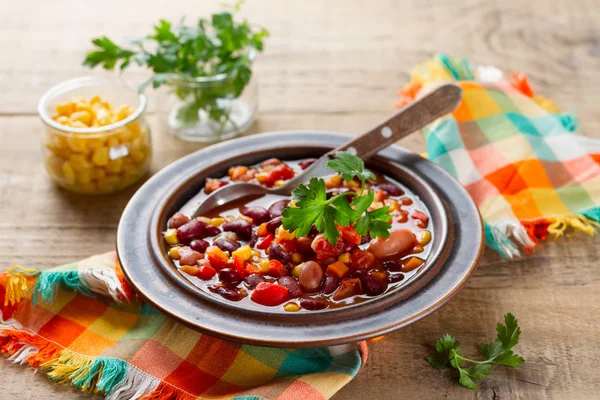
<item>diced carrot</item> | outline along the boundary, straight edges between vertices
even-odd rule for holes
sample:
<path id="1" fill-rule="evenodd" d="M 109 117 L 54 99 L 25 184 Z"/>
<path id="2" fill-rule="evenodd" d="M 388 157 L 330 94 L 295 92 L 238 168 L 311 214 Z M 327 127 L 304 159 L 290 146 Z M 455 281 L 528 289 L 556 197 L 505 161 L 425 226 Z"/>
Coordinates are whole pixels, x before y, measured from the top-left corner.
<path id="1" fill-rule="evenodd" d="M 402 272 L 408 272 L 413 270 L 417 268 L 423 264 L 423 260 L 416 257 L 411 257 L 408 261 L 404 262 L 403 269 L 402 267 Z"/>
<path id="2" fill-rule="evenodd" d="M 228 264 L 229 258 L 219 247 L 215 246 L 209 246 L 205 252 L 207 258 L 213 267 L 220 268 L 224 267 Z"/>
<path id="3" fill-rule="evenodd" d="M 344 263 L 340 261 L 337 261 L 333 263 L 328 265 L 327 269 L 327 273 L 330 274 L 334 275 L 341 279 L 345 277 L 348 273 L 349 269 Z"/>
<path id="4" fill-rule="evenodd" d="M 267 222 L 266 222 L 264 223 L 263 223 L 258 227 L 257 232 L 258 236 L 263 237 L 267 236 L 270 233 L 268 229 L 267 228 Z"/>

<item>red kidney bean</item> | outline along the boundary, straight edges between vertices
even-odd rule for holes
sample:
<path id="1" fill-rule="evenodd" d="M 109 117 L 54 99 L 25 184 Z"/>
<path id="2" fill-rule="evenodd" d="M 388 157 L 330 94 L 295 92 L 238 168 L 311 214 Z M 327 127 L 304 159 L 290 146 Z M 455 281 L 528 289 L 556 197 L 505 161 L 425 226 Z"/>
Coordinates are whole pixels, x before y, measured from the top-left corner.
<path id="1" fill-rule="evenodd" d="M 394 184 L 390 182 L 385 182 L 387 183 L 382 183 L 378 185 L 378 187 L 389 195 L 394 196 L 400 196 L 404 194 L 404 192 L 401 188 Z"/>
<path id="2" fill-rule="evenodd" d="M 214 241 L 214 245 L 215 245 L 221 249 L 221 250 L 230 252 L 230 253 L 234 251 L 240 247 L 240 244 L 237 242 L 226 238 L 220 237 L 222 238 L 219 238 Z"/>
<path id="3" fill-rule="evenodd" d="M 389 282 L 378 279 L 371 275 L 367 274 L 361 274 L 360 278 L 363 289 L 367 295 L 374 296 L 382 294 L 387 288 Z"/>
<path id="4" fill-rule="evenodd" d="M 249 274 L 244 280 L 248 285 L 250 288 L 254 289 L 259 283 L 264 282 L 265 282 L 265 280 L 261 275 L 257 274 Z"/>
<path id="5" fill-rule="evenodd" d="M 278 283 L 279 285 L 287 288 L 289 293 L 292 298 L 296 298 L 302 296 L 303 292 L 300 286 L 296 280 L 296 279 L 290 276 L 283 276 L 278 279 Z"/>
<path id="6" fill-rule="evenodd" d="M 304 170 L 313 164 L 317 159 L 315 158 L 309 158 L 311 159 L 307 159 L 300 162 L 299 165 L 300 166 L 302 170 Z"/>
<path id="7" fill-rule="evenodd" d="M 176 229 L 190 221 L 190 219 L 185 215 L 183 213 L 177 212 L 170 218 L 168 223 L 168 227 L 172 229 Z"/>
<path id="8" fill-rule="evenodd" d="M 250 241 L 249 240 L 248 244 L 250 247 L 254 247 L 256 244 L 259 238 L 258 234 L 255 232 L 253 232 Z"/>
<path id="9" fill-rule="evenodd" d="M 398 274 L 390 274 L 390 275 L 389 279 L 390 283 L 394 283 L 402 281 L 404 279 L 404 275 L 400 273 Z"/>
<path id="10" fill-rule="evenodd" d="M 367 233 L 367 234 L 361 237 L 361 241 L 360 245 L 365 244 L 371 241 L 371 238 L 369 233 Z"/>
<path id="11" fill-rule="evenodd" d="M 269 232 L 275 233 L 276 229 L 280 226 L 282 225 L 282 220 L 281 222 L 282 217 L 276 217 L 267 223 L 266 227 Z"/>
<path id="12" fill-rule="evenodd" d="M 242 280 L 242 279 L 239 274 L 235 269 L 227 267 L 227 268 L 220 269 L 218 273 L 221 281 L 229 286 L 233 286 L 234 287 L 238 285 Z"/>
<path id="13" fill-rule="evenodd" d="M 292 262 L 290 255 L 279 245 L 280 244 L 274 243 L 270 246 L 269 253 L 269 259 L 274 259 L 280 261 L 284 266 Z"/>
<path id="14" fill-rule="evenodd" d="M 226 299 L 229 300 L 233 301 L 237 301 L 241 300 L 241 296 L 236 290 L 228 288 L 221 286 L 208 286 L 208 289 L 212 292 L 220 295 Z"/>
<path id="15" fill-rule="evenodd" d="M 177 236 L 179 240 L 184 243 L 188 243 L 194 239 L 205 237 L 206 230 L 207 226 L 204 222 L 194 219 L 181 226 L 177 230 Z"/>
<path id="16" fill-rule="evenodd" d="M 305 253 L 314 253 L 311 246 L 312 242 L 312 238 L 308 237 L 301 237 L 303 238 L 298 238 L 296 242 L 296 248 L 298 252 Z"/>
<path id="17" fill-rule="evenodd" d="M 322 292 L 325 294 L 330 294 L 334 292 L 337 288 L 339 286 L 340 280 L 337 276 L 333 275 L 326 275 L 322 286 Z"/>
<path id="18" fill-rule="evenodd" d="M 283 209 L 287 207 L 289 203 L 289 200 L 280 200 L 275 202 L 270 206 L 268 210 L 272 219 L 273 218 L 279 217 L 282 215 Z"/>
<path id="19" fill-rule="evenodd" d="M 402 265 L 396 261 L 390 260 L 388 261 L 384 261 L 382 264 L 384 268 L 390 271 L 395 272 L 400 272 L 402 269 Z"/>
<path id="20" fill-rule="evenodd" d="M 308 292 L 314 292 L 318 290 L 321 284 L 323 276 L 323 271 L 321 266 L 317 262 L 313 261 L 308 261 L 302 266 L 298 280 L 301 288 Z"/>
<path id="21" fill-rule="evenodd" d="M 206 241 L 201 239 L 195 239 L 190 242 L 189 246 L 194 250 L 201 253 L 204 253 L 210 244 Z"/>
<path id="22" fill-rule="evenodd" d="M 208 225 L 207 224 L 206 229 L 205 237 L 215 236 L 221 233 L 221 229 L 217 226 L 212 225 Z"/>
<path id="23" fill-rule="evenodd" d="M 240 238 L 245 239 L 250 239 L 252 235 L 252 226 L 246 219 L 237 218 L 230 221 L 225 222 L 222 226 L 223 231 L 230 231 L 236 233 Z"/>
<path id="24" fill-rule="evenodd" d="M 195 265 L 198 260 L 202 258 L 202 254 L 197 251 L 191 249 L 190 247 L 184 246 L 179 249 L 179 257 L 180 255 L 179 261 L 180 265 Z"/>
<path id="25" fill-rule="evenodd" d="M 240 210 L 241 214 L 246 216 L 252 218 L 254 225 L 260 225 L 261 223 L 269 221 L 271 218 L 270 213 L 264 207 L 256 206 L 250 207 L 242 207 Z"/>
<path id="26" fill-rule="evenodd" d="M 316 299 L 301 299 L 300 302 L 301 307 L 308 310 L 319 310 L 327 308 L 327 303 L 323 301 Z"/>

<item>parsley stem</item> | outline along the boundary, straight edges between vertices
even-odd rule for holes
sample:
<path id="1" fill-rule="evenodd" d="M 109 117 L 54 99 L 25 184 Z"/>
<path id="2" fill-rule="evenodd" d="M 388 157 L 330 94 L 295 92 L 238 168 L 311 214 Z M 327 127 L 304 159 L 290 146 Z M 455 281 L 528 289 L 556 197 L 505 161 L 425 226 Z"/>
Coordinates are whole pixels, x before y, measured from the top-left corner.
<path id="1" fill-rule="evenodd" d="M 477 364 L 487 364 L 492 362 L 496 357 L 483 361 L 478 361 L 470 359 L 460 355 L 453 349 L 451 351 L 454 357 L 455 358 L 459 360 Z"/>
<path id="2" fill-rule="evenodd" d="M 327 204 L 327 205 L 332 203 L 339 198 L 344 197 L 356 194 L 353 192 L 343 192 L 331 198 L 324 203 Z"/>

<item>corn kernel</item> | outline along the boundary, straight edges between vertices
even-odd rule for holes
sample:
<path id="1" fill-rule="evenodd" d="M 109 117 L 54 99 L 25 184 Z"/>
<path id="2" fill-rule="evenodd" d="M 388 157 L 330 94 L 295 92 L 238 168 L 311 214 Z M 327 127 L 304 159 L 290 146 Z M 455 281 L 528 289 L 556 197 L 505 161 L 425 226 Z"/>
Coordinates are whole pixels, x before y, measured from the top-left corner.
<path id="1" fill-rule="evenodd" d="M 283 180 L 278 180 L 274 182 L 274 186 L 277 187 L 283 187 L 281 186 L 285 185 L 285 181 Z"/>
<path id="2" fill-rule="evenodd" d="M 142 163 L 146 158 L 145 154 L 142 151 L 138 150 L 132 150 L 130 154 L 133 160 L 137 163 Z"/>
<path id="3" fill-rule="evenodd" d="M 92 161 L 95 165 L 100 166 L 106 166 L 109 162 L 109 149 L 106 147 L 102 147 L 100 148 L 95 150 L 92 157 Z"/>
<path id="4" fill-rule="evenodd" d="M 389 206 L 389 211 L 396 211 L 400 209 L 400 205 L 398 201 L 393 199 L 388 199 L 383 202 L 388 206 Z"/>
<path id="5" fill-rule="evenodd" d="M 70 115 L 70 119 L 73 123 L 75 121 L 79 121 L 81 122 L 87 126 L 89 126 L 92 121 L 92 115 L 87 111 L 77 111 Z"/>
<path id="6" fill-rule="evenodd" d="M 70 121 L 68 125 L 74 128 L 89 128 L 89 126 L 83 122 L 78 120 L 74 121 Z"/>
<path id="7" fill-rule="evenodd" d="M 214 226 L 219 226 L 226 222 L 225 218 L 217 217 L 218 218 L 213 218 L 207 223 Z"/>
<path id="8" fill-rule="evenodd" d="M 383 203 L 382 202 L 374 201 L 371 206 L 374 209 L 378 209 L 382 207 L 383 207 Z"/>
<path id="9" fill-rule="evenodd" d="M 66 125 L 69 123 L 69 117 L 62 115 L 55 118 L 55 121 L 61 124 Z"/>
<path id="10" fill-rule="evenodd" d="M 106 175 L 106 173 L 104 169 L 100 168 L 94 168 L 91 172 L 91 176 L 92 180 L 99 180 L 105 177 Z"/>
<path id="11" fill-rule="evenodd" d="M 252 250 L 252 257 L 260 257 L 260 252 L 256 251 L 257 250 Z"/>
<path id="12" fill-rule="evenodd" d="M 281 227 L 277 235 L 279 239 L 284 240 L 292 240 L 296 238 L 295 234 L 294 232 L 290 232 L 285 229 Z"/>
<path id="13" fill-rule="evenodd" d="M 168 244 L 173 245 L 179 244 L 178 238 L 177 235 L 177 230 L 175 229 L 170 229 L 165 232 L 164 233 L 164 237 Z"/>
<path id="14" fill-rule="evenodd" d="M 325 184 L 327 189 L 338 187 L 342 184 L 342 177 L 339 175 L 335 175 L 325 178 Z"/>
<path id="15" fill-rule="evenodd" d="M 252 254 L 252 250 L 249 245 L 246 245 L 239 248 L 232 252 L 232 256 L 234 257 L 238 257 L 245 261 L 246 261 L 251 258 Z"/>
<path id="16" fill-rule="evenodd" d="M 72 154 L 69 158 L 70 163 L 72 167 L 75 171 L 89 171 L 91 170 L 93 166 L 91 162 L 89 162 L 83 154 Z"/>
<path id="17" fill-rule="evenodd" d="M 297 278 L 299 278 L 301 270 L 302 270 L 303 264 L 299 264 L 292 269 L 291 274 L 293 276 Z"/>
<path id="18" fill-rule="evenodd" d="M 91 182 L 91 170 L 89 169 L 84 169 L 75 172 L 76 176 L 76 179 L 77 183 L 82 184 L 87 184 Z"/>
<path id="19" fill-rule="evenodd" d="M 85 139 L 83 139 L 79 137 L 68 137 L 67 140 L 68 145 L 71 151 L 78 153 L 84 153 L 86 150 L 86 144 Z"/>
<path id="20" fill-rule="evenodd" d="M 56 106 L 56 112 L 60 115 L 65 116 L 69 116 L 76 111 L 76 105 L 73 101 L 68 103 L 60 104 Z"/>
<path id="21" fill-rule="evenodd" d="M 75 183 L 76 179 L 75 171 L 73 169 L 69 161 L 65 161 L 62 167 L 62 171 L 64 176 L 68 183 L 72 185 Z"/>
<path id="22" fill-rule="evenodd" d="M 292 253 L 291 258 L 292 258 L 292 262 L 297 263 L 303 262 L 302 261 L 302 255 L 299 253 Z"/>
<path id="23" fill-rule="evenodd" d="M 347 253 L 343 253 L 338 257 L 338 261 L 342 262 L 346 264 L 350 263 L 350 253 L 346 252 Z"/>
<path id="24" fill-rule="evenodd" d="M 87 183 L 78 183 L 78 188 L 81 192 L 88 193 L 93 193 L 97 191 L 98 190 L 96 184 L 95 186 L 94 182 L 89 182 Z"/>
<path id="25" fill-rule="evenodd" d="M 119 174 L 121 171 L 123 167 L 123 159 L 121 158 L 116 158 L 118 159 L 111 160 L 105 168 L 106 172 L 110 173 L 111 174 Z"/>
<path id="26" fill-rule="evenodd" d="M 169 249 L 169 254 L 171 258 L 177 260 L 180 258 L 179 251 L 180 247 L 173 247 Z"/>
<path id="27" fill-rule="evenodd" d="M 269 268 L 269 260 L 267 259 L 261 259 L 259 262 L 259 266 L 261 270 L 261 272 L 266 273 L 268 272 Z"/>
<path id="28" fill-rule="evenodd" d="M 301 307 L 295 303 L 291 302 L 284 305 L 284 310 L 288 312 L 296 312 L 302 309 L 301 308 Z"/>
<path id="29" fill-rule="evenodd" d="M 421 246 L 426 246 L 431 240 L 431 235 L 430 231 L 426 230 L 421 230 L 423 231 L 418 232 L 417 237 L 418 242 L 420 245 Z"/>
<path id="30" fill-rule="evenodd" d="M 196 217 L 197 220 L 206 223 L 204 224 L 209 224 L 211 220 L 212 219 L 210 219 L 206 217 L 200 216 L 201 217 Z"/>

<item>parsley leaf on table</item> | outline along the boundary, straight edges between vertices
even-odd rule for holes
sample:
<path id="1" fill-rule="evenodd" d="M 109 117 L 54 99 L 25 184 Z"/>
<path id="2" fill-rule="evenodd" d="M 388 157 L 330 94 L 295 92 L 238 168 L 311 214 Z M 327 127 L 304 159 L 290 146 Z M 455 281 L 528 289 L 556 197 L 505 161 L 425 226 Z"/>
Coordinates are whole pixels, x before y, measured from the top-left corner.
<path id="1" fill-rule="evenodd" d="M 357 177 L 362 181 L 362 188 L 360 193 L 351 192 L 344 192 L 327 199 L 327 193 L 324 180 L 320 178 L 312 178 L 307 186 L 302 184 L 292 192 L 292 196 L 296 203 L 294 207 L 285 208 L 282 215 L 282 226 L 289 231 L 295 231 L 296 237 L 302 237 L 308 235 L 313 224 L 332 245 L 336 245 L 340 235 L 337 227 L 355 224 L 356 231 L 363 236 L 370 232 L 371 237 L 389 237 L 391 215 L 387 206 L 372 211 L 368 211 L 374 200 L 374 193 L 371 189 L 365 193 L 364 187 L 365 181 L 376 178 L 373 173 L 364 169 L 364 161 L 348 152 L 338 152 L 335 159 L 328 162 L 327 166 L 341 174 L 343 179 L 351 180 Z M 352 200 L 348 202 L 347 196 L 352 196 Z"/>
<path id="2" fill-rule="evenodd" d="M 461 347 L 460 342 L 456 340 L 452 335 L 445 334 L 440 338 L 436 344 L 436 354 L 427 358 L 427 361 L 435 368 L 443 368 L 449 365 L 459 371 L 459 383 L 464 386 L 470 389 L 476 389 L 478 384 L 474 381 L 485 379 L 492 369 L 494 365 L 502 365 L 516 367 L 524 363 L 524 359 L 520 356 L 514 353 L 511 349 L 519 342 L 520 330 L 516 318 L 510 312 L 504 316 L 505 325 L 499 323 L 497 326 L 497 338 L 490 344 L 481 344 L 479 348 L 480 354 L 487 359 L 483 361 L 478 361 L 467 358 L 459 354 Z M 473 365 L 469 367 L 464 366 L 463 362 Z"/>

